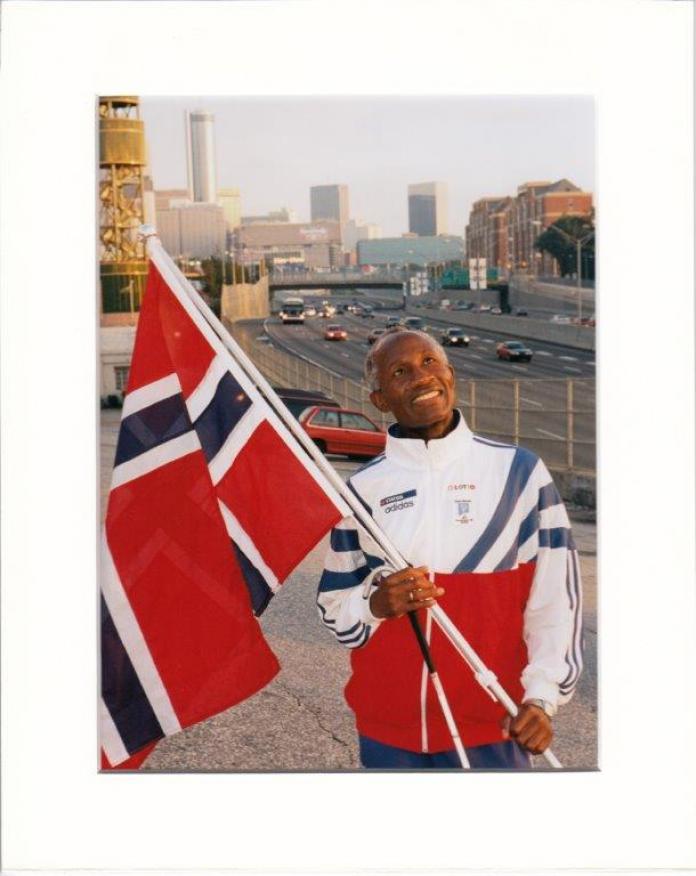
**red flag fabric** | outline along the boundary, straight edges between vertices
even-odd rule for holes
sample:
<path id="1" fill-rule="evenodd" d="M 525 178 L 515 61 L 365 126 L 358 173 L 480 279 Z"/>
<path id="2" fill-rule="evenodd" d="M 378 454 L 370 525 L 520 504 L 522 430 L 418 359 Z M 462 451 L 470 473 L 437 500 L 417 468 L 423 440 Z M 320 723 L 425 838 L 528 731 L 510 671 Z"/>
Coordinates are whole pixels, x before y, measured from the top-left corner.
<path id="1" fill-rule="evenodd" d="M 230 707 L 262 689 L 279 670 L 278 662 L 264 639 L 256 617 L 297 564 L 348 510 L 190 300 L 193 290 L 157 241 L 153 242 L 147 288 L 141 310 L 118 441 L 104 531 L 102 555 L 100 740 L 105 768 L 137 765 L 154 742 Z"/>

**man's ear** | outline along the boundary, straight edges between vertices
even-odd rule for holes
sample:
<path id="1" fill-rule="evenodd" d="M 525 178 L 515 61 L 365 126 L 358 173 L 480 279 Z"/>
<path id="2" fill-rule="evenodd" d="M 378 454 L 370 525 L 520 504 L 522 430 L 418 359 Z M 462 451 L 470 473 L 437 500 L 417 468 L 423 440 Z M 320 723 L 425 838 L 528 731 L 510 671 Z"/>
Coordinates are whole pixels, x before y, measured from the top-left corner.
<path id="1" fill-rule="evenodd" d="M 389 405 L 387 403 L 384 399 L 380 390 L 379 389 L 371 392 L 369 397 L 372 404 L 381 412 L 386 413 L 390 411 Z"/>

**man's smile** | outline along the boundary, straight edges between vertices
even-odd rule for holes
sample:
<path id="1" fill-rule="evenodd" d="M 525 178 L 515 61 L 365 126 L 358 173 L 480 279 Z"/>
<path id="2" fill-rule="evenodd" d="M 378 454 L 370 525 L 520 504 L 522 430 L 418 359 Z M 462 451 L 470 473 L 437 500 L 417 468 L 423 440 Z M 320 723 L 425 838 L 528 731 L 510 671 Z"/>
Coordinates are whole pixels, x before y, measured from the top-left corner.
<path id="1" fill-rule="evenodd" d="M 418 404 L 426 402 L 431 400 L 437 397 L 442 395 L 442 389 L 433 389 L 420 393 L 413 398 L 412 401 L 413 404 Z"/>

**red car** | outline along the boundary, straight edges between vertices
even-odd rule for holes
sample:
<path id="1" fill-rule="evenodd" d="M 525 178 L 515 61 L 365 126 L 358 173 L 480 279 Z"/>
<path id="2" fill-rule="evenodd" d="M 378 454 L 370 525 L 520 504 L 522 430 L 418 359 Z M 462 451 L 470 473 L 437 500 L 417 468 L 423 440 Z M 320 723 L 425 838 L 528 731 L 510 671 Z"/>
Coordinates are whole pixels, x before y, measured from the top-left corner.
<path id="1" fill-rule="evenodd" d="M 530 362 L 533 354 L 531 350 L 522 343 L 518 341 L 506 341 L 498 344 L 496 348 L 496 354 L 499 359 L 505 359 L 511 361 L 525 361 Z"/>
<path id="2" fill-rule="evenodd" d="M 328 453 L 371 458 L 384 451 L 386 436 L 379 426 L 361 412 L 340 408 L 320 406 L 313 406 L 303 411 L 299 418 L 301 425 L 320 450 L 324 453 Z"/>
<path id="3" fill-rule="evenodd" d="M 347 331 L 340 325 L 336 324 L 332 324 L 327 326 L 324 336 L 324 340 L 347 340 Z"/>

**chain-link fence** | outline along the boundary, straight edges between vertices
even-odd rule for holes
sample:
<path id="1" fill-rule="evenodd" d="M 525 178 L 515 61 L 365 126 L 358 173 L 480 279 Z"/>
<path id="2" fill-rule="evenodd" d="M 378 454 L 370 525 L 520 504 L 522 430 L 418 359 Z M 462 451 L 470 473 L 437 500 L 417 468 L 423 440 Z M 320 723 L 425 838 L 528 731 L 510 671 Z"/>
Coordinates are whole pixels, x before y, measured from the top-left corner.
<path id="1" fill-rule="evenodd" d="M 537 453 L 550 469 L 594 473 L 596 461 L 595 379 L 558 378 L 554 379 L 458 379 L 458 403 L 473 431 L 498 441 L 523 445 Z M 332 374 L 324 368 L 252 339 L 249 334 L 236 331 L 230 326 L 238 342 L 272 385 L 323 392 L 344 407 L 361 411 L 385 427 L 394 420 L 378 412 L 371 404 L 367 387 L 362 383 Z"/>

